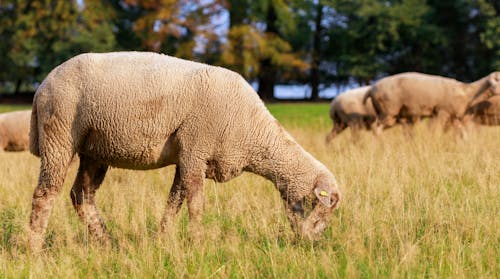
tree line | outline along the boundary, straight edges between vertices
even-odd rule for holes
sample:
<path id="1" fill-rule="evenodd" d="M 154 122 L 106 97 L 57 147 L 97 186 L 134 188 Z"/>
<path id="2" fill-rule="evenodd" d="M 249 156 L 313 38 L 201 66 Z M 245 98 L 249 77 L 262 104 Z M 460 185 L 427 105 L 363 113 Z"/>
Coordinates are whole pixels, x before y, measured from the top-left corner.
<path id="1" fill-rule="evenodd" d="M 273 99 L 275 84 L 310 84 L 312 100 L 318 99 L 320 87 L 335 84 L 367 84 L 383 76 L 406 71 L 416 71 L 452 77 L 466 82 L 500 69 L 500 1 L 496 0 L 73 0 L 69 1 L 45 0 L 5 0 L 0 2 L 0 93 L 15 93 L 34 90 L 52 68 L 73 56 L 85 52 L 101 52 L 123 50 L 153 51 L 224 67 L 237 71 L 248 80 L 257 82 L 259 96 L 265 100 Z"/>

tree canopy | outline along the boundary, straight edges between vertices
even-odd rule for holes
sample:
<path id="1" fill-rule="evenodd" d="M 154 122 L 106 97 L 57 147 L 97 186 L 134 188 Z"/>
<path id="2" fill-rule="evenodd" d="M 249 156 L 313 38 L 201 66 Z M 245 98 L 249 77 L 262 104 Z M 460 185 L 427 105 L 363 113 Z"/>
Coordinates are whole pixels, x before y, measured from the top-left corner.
<path id="1" fill-rule="evenodd" d="M 75 0 L 67 1 L 45 0 L 6 0 L 0 2 L 0 94 L 34 91 L 51 69 L 71 57 L 80 53 L 125 50 L 152 51 L 221 66 L 237 71 L 248 80 L 258 82 L 258 94 L 264 99 L 273 99 L 275 84 L 310 84 L 312 90 L 311 99 L 317 99 L 320 86 L 351 84 L 368 84 L 381 77 L 405 71 L 416 71 L 452 77 L 465 81 L 474 80 L 500 68 L 500 2 L 493 0 L 213 0 Z"/>

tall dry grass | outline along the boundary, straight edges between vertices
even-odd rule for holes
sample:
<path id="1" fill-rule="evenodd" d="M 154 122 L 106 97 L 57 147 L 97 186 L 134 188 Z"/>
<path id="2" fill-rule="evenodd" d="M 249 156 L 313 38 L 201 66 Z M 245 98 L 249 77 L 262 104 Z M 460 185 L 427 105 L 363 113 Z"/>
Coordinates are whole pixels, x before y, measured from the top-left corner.
<path id="1" fill-rule="evenodd" d="M 112 246 L 104 247 L 90 243 L 85 229 L 74 212 L 68 195 L 77 167 L 76 163 L 69 171 L 61 196 L 57 199 L 49 224 L 45 252 L 39 256 L 30 256 L 26 249 L 26 229 L 31 209 L 31 195 L 37 180 L 39 163 L 37 159 L 27 153 L 0 153 L 0 277 L 14 278 L 23 277 L 121 277 L 134 278 L 161 277 L 217 278 L 234 277 L 320 278 L 437 277 L 466 278 L 499 278 L 500 268 L 500 127 L 482 127 L 465 142 L 451 134 L 430 134 L 424 124 L 417 127 L 412 137 L 407 137 L 396 127 L 377 139 L 367 132 L 354 144 L 348 131 L 326 147 L 324 139 L 330 125 L 326 117 L 309 124 L 285 120 L 283 124 L 304 147 L 332 170 L 341 186 L 343 200 L 323 238 L 316 242 L 297 241 L 293 237 L 278 194 L 271 183 L 255 175 L 245 174 L 225 184 L 219 184 L 209 180 L 205 181 L 206 207 L 204 218 L 204 243 L 192 246 L 187 233 L 187 210 L 183 207 L 174 235 L 158 237 L 157 232 L 174 172 L 172 167 L 150 171 L 134 171 L 111 169 L 97 195 L 97 202 L 113 240 Z"/>

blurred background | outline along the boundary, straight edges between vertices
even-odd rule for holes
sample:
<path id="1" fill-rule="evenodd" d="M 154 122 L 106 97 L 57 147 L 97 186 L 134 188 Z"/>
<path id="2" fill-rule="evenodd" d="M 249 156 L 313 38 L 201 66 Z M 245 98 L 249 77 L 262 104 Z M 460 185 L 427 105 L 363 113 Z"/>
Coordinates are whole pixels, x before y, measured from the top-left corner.
<path id="1" fill-rule="evenodd" d="M 178 57 L 226 67 L 240 73 L 251 83 L 264 101 L 284 99 L 305 99 L 313 101 L 332 98 L 343 90 L 371 82 L 384 76 L 407 71 L 415 71 L 452 77 L 464 81 L 472 81 L 500 68 L 500 0 L 494 0 L 239 0 L 111 0 L 41 1 L 19 0 L 0 0 L 0 99 L 10 101 L 23 100 L 30 102 L 37 87 L 51 69 L 71 57 L 84 52 L 101 52 L 129 50 L 158 52 Z"/>

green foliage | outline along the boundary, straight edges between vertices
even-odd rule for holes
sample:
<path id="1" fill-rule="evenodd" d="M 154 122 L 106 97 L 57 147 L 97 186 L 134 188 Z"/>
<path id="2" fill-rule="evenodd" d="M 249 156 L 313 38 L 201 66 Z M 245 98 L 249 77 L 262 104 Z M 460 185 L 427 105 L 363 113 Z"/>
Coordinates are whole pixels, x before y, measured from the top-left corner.
<path id="1" fill-rule="evenodd" d="M 354 82 L 365 84 L 386 75 L 407 71 L 417 71 L 453 77 L 466 81 L 474 80 L 500 68 L 500 6 L 497 1 L 485 0 L 288 0 L 245 0 L 183 1 L 165 0 L 158 1 L 142 0 L 84 0 L 54 1 L 6 0 L 0 2 L 0 92 L 33 91 L 52 68 L 76 54 L 86 52 L 102 52 L 116 50 L 157 51 L 184 58 L 227 67 L 238 72 L 248 79 L 267 83 L 265 91 L 272 89 L 274 83 L 310 83 L 314 86 Z M 227 16 L 230 22 L 221 22 Z"/>
<path id="2" fill-rule="evenodd" d="M 484 0 L 480 0 L 479 3 L 481 13 L 484 17 L 485 23 L 484 30 L 481 34 L 481 41 L 491 53 L 491 62 L 492 70 L 499 70 L 500 68 L 500 10 L 496 10 L 494 6 L 488 1 Z M 498 9 L 500 9 L 500 4 L 497 4 Z"/>
<path id="3" fill-rule="evenodd" d="M 293 15 L 285 2 L 281 0 L 273 1 L 267 0 L 253 1 L 236 0 L 228 2 L 228 8 L 230 19 L 230 24 L 228 34 L 228 42 L 223 48 L 220 64 L 238 72 L 248 79 L 256 79 L 261 69 L 262 65 L 261 61 L 268 59 L 273 66 L 281 69 L 285 73 L 297 70 L 304 71 L 309 66 L 294 51 L 291 45 L 285 38 L 284 34 L 290 34 L 295 32 L 295 23 Z M 267 25 L 271 24 L 266 16 L 272 7 L 276 13 L 276 19 L 272 24 L 276 26 L 276 30 L 262 30 L 259 25 Z"/>
<path id="4" fill-rule="evenodd" d="M 95 51 L 108 51 L 114 49 L 114 36 L 112 32 L 112 26 L 107 19 L 109 15 L 106 11 L 106 6 L 103 1 L 91 0 L 85 1 L 85 7 L 79 6 L 76 1 L 34 1 L 12 0 L 0 2 L 0 32 L 2 39 L 2 49 L 6 50 L 0 59 L 3 64 L 8 66 L 0 74 L 0 82 L 17 82 L 16 91 L 20 89 L 21 81 L 29 89 L 35 82 L 39 82 L 57 65 L 71 57 L 82 52 Z"/>

